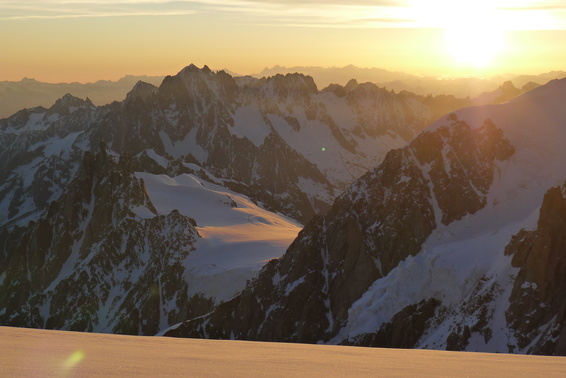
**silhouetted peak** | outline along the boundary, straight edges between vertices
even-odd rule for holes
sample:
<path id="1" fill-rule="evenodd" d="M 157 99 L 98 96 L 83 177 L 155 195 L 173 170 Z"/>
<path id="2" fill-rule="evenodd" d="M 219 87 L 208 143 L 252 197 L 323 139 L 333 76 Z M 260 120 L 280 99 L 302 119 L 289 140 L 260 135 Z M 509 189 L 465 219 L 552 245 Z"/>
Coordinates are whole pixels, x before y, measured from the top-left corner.
<path id="1" fill-rule="evenodd" d="M 24 77 L 20 82 L 23 83 L 38 83 L 38 81 L 33 78 Z"/>
<path id="2" fill-rule="evenodd" d="M 527 92 L 536 88 L 540 87 L 542 85 L 531 81 L 522 86 L 521 89 L 522 92 Z"/>
<path id="3" fill-rule="evenodd" d="M 318 90 L 313 78 L 309 76 L 299 73 L 290 73 L 285 75 L 278 74 L 267 79 L 266 86 L 281 96 L 286 96 L 292 93 L 298 93 L 298 92 L 310 94 L 316 94 Z"/>
<path id="4" fill-rule="evenodd" d="M 208 74 L 212 73 L 208 66 L 204 65 L 202 69 L 198 68 L 195 64 L 191 64 L 190 65 L 182 69 L 179 73 L 180 76 L 189 76 L 191 75 L 203 73 Z"/>
<path id="5" fill-rule="evenodd" d="M 519 89 L 514 86 L 514 84 L 510 81 L 506 81 L 502 84 L 501 88 L 505 91 L 519 91 Z"/>
<path id="6" fill-rule="evenodd" d="M 325 88 L 324 91 L 331 92 L 335 94 L 340 97 L 344 97 L 344 96 L 360 87 L 360 86 L 356 79 L 353 79 L 349 80 L 345 87 L 342 86 L 338 84 L 332 84 Z"/>
<path id="7" fill-rule="evenodd" d="M 131 101 L 131 100 L 140 99 L 145 100 L 153 95 L 157 92 L 158 88 L 151 84 L 144 82 L 140 80 L 135 85 L 131 91 L 126 95 L 126 100 Z"/>
<path id="8" fill-rule="evenodd" d="M 185 69 L 195 71 L 199 70 L 199 69 L 195 64 L 191 63 L 190 65 L 185 68 Z"/>
<path id="9" fill-rule="evenodd" d="M 76 97 L 69 93 L 67 93 L 61 98 L 56 101 L 55 105 L 68 106 L 74 106 L 78 107 L 86 105 L 91 107 L 92 103 L 88 98 L 86 100 Z"/>
<path id="10" fill-rule="evenodd" d="M 94 106 L 90 99 L 87 97 L 85 101 L 68 93 L 56 101 L 54 105 L 49 109 L 48 113 L 53 114 L 57 113 L 63 115 L 68 114 L 79 108 L 89 108 Z"/>
<path id="11" fill-rule="evenodd" d="M 234 80 L 230 75 L 223 71 L 214 72 L 206 65 L 201 69 L 192 64 L 180 71 L 177 75 L 165 77 L 158 90 L 158 96 L 162 97 L 164 96 L 175 102 L 197 101 L 202 106 L 214 97 L 222 99 L 221 103 L 226 104 L 233 102 L 238 86 Z"/>
<path id="12" fill-rule="evenodd" d="M 356 79 L 352 79 L 346 84 L 345 89 L 348 93 L 349 92 L 356 89 L 359 85 Z"/>
<path id="13" fill-rule="evenodd" d="M 347 93 L 345 89 L 342 85 L 338 84 L 330 84 L 330 85 L 322 90 L 324 92 L 329 92 L 333 93 L 337 96 L 339 97 L 343 97 L 346 96 Z"/>
<path id="14" fill-rule="evenodd" d="M 494 103 L 502 103 L 511 99 L 521 94 L 521 90 L 515 87 L 513 83 L 510 81 L 505 81 L 500 87 L 498 91 L 499 93 L 499 97 L 497 97 L 494 101 Z"/>

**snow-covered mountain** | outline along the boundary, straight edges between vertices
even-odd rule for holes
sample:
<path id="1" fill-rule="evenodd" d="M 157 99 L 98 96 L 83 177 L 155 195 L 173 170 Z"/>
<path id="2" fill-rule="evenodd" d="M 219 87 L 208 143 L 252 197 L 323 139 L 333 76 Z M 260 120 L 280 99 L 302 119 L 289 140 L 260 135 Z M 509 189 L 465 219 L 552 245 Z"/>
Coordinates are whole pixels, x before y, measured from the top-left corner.
<path id="1" fill-rule="evenodd" d="M 0 225 L 17 222 L 23 224 L 36 217 L 48 203 L 56 198 L 77 169 L 83 153 L 97 148 L 100 139 L 104 140 L 114 152 L 133 155 L 137 170 L 173 176 L 182 173 L 199 173 L 201 169 L 194 170 L 195 164 L 223 180 L 223 185 L 245 194 L 269 207 L 305 222 L 315 213 L 327 210 L 335 197 L 351 182 L 380 161 L 388 150 L 404 144 L 429 122 L 447 111 L 460 107 L 463 103 L 442 97 L 419 97 L 408 93 L 394 94 L 370 84 L 353 84 L 345 88 L 319 92 L 311 78 L 298 74 L 280 75 L 265 79 L 241 78 L 235 79 L 223 72 L 214 73 L 208 69 L 189 66 L 175 76 L 166 78 L 159 88 L 143 82 L 138 83 L 123 102 L 97 108 L 90 102 L 66 95 L 48 109 L 39 107 L 20 111 L 11 117 L 0 121 L 0 183 Z"/>
<path id="2" fill-rule="evenodd" d="M 123 101 L 97 107 L 90 101 L 66 95 L 49 108 L 25 109 L 0 122 L 0 324 L 10 325 L 141 334 L 153 334 L 181 321 L 202 314 L 239 293 L 266 262 L 281 256 L 300 230 L 298 221 L 307 222 L 315 213 L 327 210 L 337 194 L 382 158 L 389 149 L 404 144 L 431 120 L 459 103 L 453 99 L 415 96 L 409 93 L 395 94 L 370 84 L 351 83 L 319 92 L 311 78 L 300 74 L 279 75 L 265 79 L 234 78 L 225 73 L 189 66 L 175 76 L 166 77 L 159 87 L 139 81 Z"/>
<path id="3" fill-rule="evenodd" d="M 301 229 L 296 222 L 258 207 L 249 198 L 191 175 L 184 174 L 174 177 L 132 171 L 132 159 L 125 154 L 118 158 L 108 153 L 103 144 L 97 154 L 86 153 L 75 177 L 36 222 L 31 222 L 28 226 L 2 230 L 3 249 L 0 279 L 0 324 L 87 331 L 152 335 L 184 319 L 210 311 L 214 305 L 231 298 L 245 287 L 267 260 L 279 257 Z"/>
<path id="4" fill-rule="evenodd" d="M 564 301 L 566 267 L 564 263 L 566 214 L 566 83 L 565 79 L 553 81 L 504 104 L 463 109 L 438 120 L 404 147 L 390 151 L 381 163 L 358 180 L 336 200 L 328 214 L 311 219 L 281 259 L 270 261 L 240 295 L 217 307 L 214 312 L 180 324 L 165 334 L 173 336 L 228 338 L 396 347 L 566 355 L 566 323 Z"/>

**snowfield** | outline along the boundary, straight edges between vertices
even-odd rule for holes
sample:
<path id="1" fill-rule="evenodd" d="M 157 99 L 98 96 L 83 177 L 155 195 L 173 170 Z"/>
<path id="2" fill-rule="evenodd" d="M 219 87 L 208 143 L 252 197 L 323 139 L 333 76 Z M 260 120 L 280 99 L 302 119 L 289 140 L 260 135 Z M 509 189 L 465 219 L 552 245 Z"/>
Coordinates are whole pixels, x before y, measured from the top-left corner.
<path id="1" fill-rule="evenodd" d="M 249 198 L 220 186 L 207 182 L 192 175 L 183 174 L 173 178 L 168 176 L 137 172 L 137 177 L 143 179 L 149 196 L 159 215 L 166 215 L 175 210 L 196 221 L 196 228 L 201 237 L 197 243 L 197 249 L 188 256 L 185 265 L 188 271 L 189 295 L 200 293 L 214 299 L 216 303 L 227 300 L 243 290 L 247 281 L 253 279 L 267 261 L 281 256 L 296 237 L 301 228 L 300 224 L 284 216 L 267 211 L 254 204 Z"/>
<path id="2" fill-rule="evenodd" d="M 566 369 L 566 358 L 499 354 L 368 348 L 338 346 L 185 339 L 98 334 L 0 327 L 0 376 L 37 376 L 48 377 L 57 376 L 229 376 L 233 377 L 268 376 L 325 376 L 400 376 L 437 377 L 441 376 L 460 377 L 506 377 L 535 376 L 554 377 L 563 376 Z"/>

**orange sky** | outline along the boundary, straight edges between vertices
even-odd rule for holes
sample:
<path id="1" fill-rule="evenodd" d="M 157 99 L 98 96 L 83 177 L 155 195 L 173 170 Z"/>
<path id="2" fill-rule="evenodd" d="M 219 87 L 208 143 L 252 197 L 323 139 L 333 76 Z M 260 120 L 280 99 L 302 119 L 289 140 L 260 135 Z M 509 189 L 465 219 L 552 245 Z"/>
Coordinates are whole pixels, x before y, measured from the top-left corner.
<path id="1" fill-rule="evenodd" d="M 566 70 L 566 2 L 559 0 L 540 1 L 520 0 L 465 1 L 447 0 L 305 0 L 195 0 L 191 1 L 141 0 L 90 0 L 78 3 L 61 0 L 1 0 L 0 5 L 0 44 L 3 48 L 0 63 L 0 80 L 18 81 L 25 76 L 48 82 L 114 80 L 126 75 L 157 75 L 174 74 L 188 64 L 207 65 L 214 69 L 228 69 L 242 74 L 257 73 L 267 66 L 344 66 L 349 64 L 431 75 L 488 75 L 498 73 L 539 73 L 554 70 Z"/>

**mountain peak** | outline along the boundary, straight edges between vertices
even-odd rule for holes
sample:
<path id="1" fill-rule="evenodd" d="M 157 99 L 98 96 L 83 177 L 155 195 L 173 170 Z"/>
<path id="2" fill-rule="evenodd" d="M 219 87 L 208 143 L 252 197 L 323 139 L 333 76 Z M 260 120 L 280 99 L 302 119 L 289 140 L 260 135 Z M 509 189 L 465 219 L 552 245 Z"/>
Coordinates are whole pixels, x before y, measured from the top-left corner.
<path id="1" fill-rule="evenodd" d="M 513 81 L 508 80 L 503 83 L 501 87 L 504 90 L 517 90 L 517 89 L 513 83 L 511 82 Z"/>
<path id="2" fill-rule="evenodd" d="M 286 96 L 291 93 L 316 94 L 318 90 L 313 78 L 310 76 L 299 73 L 291 73 L 284 75 L 278 74 L 267 79 L 266 85 L 279 95 Z"/>
<path id="3" fill-rule="evenodd" d="M 527 93 L 512 100 L 515 101 L 523 101 L 521 100 L 535 101 L 539 99 L 546 99 L 554 101 L 560 101 L 562 97 L 566 92 L 566 77 L 561 79 L 555 79 L 550 81 L 546 84 L 533 89 Z"/>
<path id="4" fill-rule="evenodd" d="M 182 92 L 184 96 L 188 96 L 198 102 L 207 101 L 205 98 L 216 97 L 224 99 L 220 102 L 227 103 L 232 102 L 234 94 L 237 89 L 237 85 L 232 76 L 223 71 L 213 72 L 206 64 L 201 69 L 192 64 L 182 69 L 176 76 L 168 76 L 164 79 L 159 88 L 159 93 L 164 94 L 171 95 L 177 98 Z"/>
<path id="5" fill-rule="evenodd" d="M 49 109 L 48 113 L 53 114 L 57 113 L 63 115 L 69 114 L 79 108 L 87 108 L 94 107 L 94 105 L 88 97 L 84 100 L 80 98 L 74 96 L 68 93 L 56 101 L 54 105 Z"/>
<path id="6" fill-rule="evenodd" d="M 359 85 L 356 79 L 352 79 L 350 80 L 349 80 L 345 87 L 345 89 L 348 93 L 349 92 L 356 89 Z"/>
<path id="7" fill-rule="evenodd" d="M 38 83 L 38 81 L 33 78 L 24 77 L 20 82 L 23 83 Z"/>
<path id="8" fill-rule="evenodd" d="M 126 100 L 130 101 L 138 99 L 146 100 L 148 98 L 152 96 L 157 92 L 158 88 L 152 84 L 139 80 L 135 85 L 131 91 L 126 95 Z"/>
<path id="9" fill-rule="evenodd" d="M 207 65 L 204 65 L 202 69 L 198 68 L 196 65 L 191 63 L 190 65 L 182 69 L 179 73 L 180 76 L 190 75 L 192 74 L 201 73 L 208 74 L 213 73 Z"/>
<path id="10" fill-rule="evenodd" d="M 91 101 L 87 98 L 88 99 L 84 100 L 73 95 L 69 93 L 68 93 L 56 101 L 55 105 L 60 104 L 58 105 L 73 106 L 92 105 Z"/>

